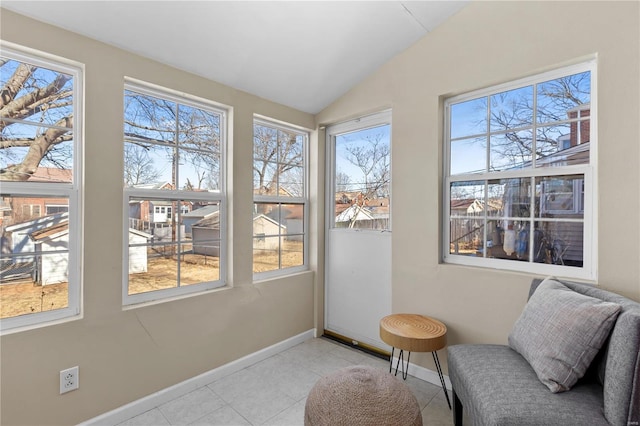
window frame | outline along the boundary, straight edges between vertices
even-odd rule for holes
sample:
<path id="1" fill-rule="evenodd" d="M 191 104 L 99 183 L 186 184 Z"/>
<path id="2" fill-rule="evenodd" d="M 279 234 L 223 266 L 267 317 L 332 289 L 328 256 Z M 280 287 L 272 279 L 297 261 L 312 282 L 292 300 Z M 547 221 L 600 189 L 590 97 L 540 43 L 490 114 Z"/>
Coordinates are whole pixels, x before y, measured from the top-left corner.
<path id="1" fill-rule="evenodd" d="M 150 303 L 159 303 L 190 295 L 202 293 L 226 286 L 227 268 L 227 241 L 228 229 L 227 212 L 226 152 L 227 148 L 230 108 L 222 104 L 200 97 L 132 78 L 126 76 L 122 94 L 124 99 L 126 90 L 133 91 L 140 94 L 174 102 L 179 105 L 201 109 L 220 115 L 220 135 L 219 182 L 217 190 L 205 191 L 194 191 L 175 189 L 158 189 L 123 187 L 123 266 L 122 303 L 125 308 L 133 308 Z M 181 217 L 182 213 L 182 201 L 197 201 L 218 203 L 220 230 L 219 259 L 219 275 L 217 280 L 204 282 L 128 295 L 129 283 L 129 203 L 130 199 L 139 199 L 177 202 Z M 122 144 L 124 165 L 124 148 L 126 141 L 123 122 L 123 135 Z M 154 206 L 153 214 L 159 206 Z"/>
<path id="2" fill-rule="evenodd" d="M 480 267 L 535 274 L 561 276 L 592 281 L 597 280 L 597 154 L 598 150 L 597 111 L 597 60 L 593 58 L 582 62 L 497 85 L 457 95 L 444 99 L 443 183 L 442 234 L 442 262 L 448 264 Z M 548 167 L 534 167 L 475 173 L 471 172 L 452 175 L 450 171 L 451 157 L 451 105 L 469 101 L 580 73 L 591 72 L 590 113 L 590 131 L 589 162 L 585 164 L 577 164 Z M 561 217 L 552 218 L 557 222 L 583 222 L 583 267 L 559 265 L 533 262 L 530 258 L 527 262 L 495 258 L 468 256 L 450 253 L 451 225 L 451 183 L 467 181 L 486 181 L 515 178 L 530 179 L 533 185 L 536 178 L 562 176 L 583 174 L 584 202 L 580 197 L 580 192 L 575 193 L 577 187 L 574 182 L 574 211 L 563 214 L 583 213 L 583 219 L 565 219 Z M 521 219 L 530 223 L 535 223 L 537 219 L 532 208 L 530 215 Z M 534 121 L 530 127 L 534 133 L 538 127 L 545 127 L 549 123 L 538 123 Z M 478 218 L 493 219 L 487 215 Z M 549 209 L 546 213 L 559 213 Z M 578 124 L 584 117 L 578 116 Z M 489 149 L 485 148 L 488 156 Z"/>
<path id="3" fill-rule="evenodd" d="M 7 42 L 2 41 L 2 56 L 17 61 L 29 63 L 39 67 L 71 75 L 73 79 L 73 159 L 72 182 L 20 182 L 2 181 L 2 196 L 33 198 L 43 197 L 48 198 L 65 198 L 69 199 L 68 212 L 69 241 L 67 250 L 68 262 L 67 307 L 50 311 L 38 312 L 0 319 L 0 335 L 4 335 L 79 319 L 83 316 L 82 292 L 83 288 L 83 221 L 84 217 L 83 200 L 83 178 L 84 110 L 84 78 L 85 68 L 84 64 L 66 58 Z M 38 205 L 41 215 L 43 209 Z"/>
<path id="4" fill-rule="evenodd" d="M 253 262 L 254 240 L 264 240 L 270 236 L 263 234 L 259 236 L 255 236 L 252 231 L 252 240 L 251 244 L 252 250 L 252 272 L 254 281 L 266 280 L 272 278 L 285 276 L 309 270 L 309 155 L 310 131 L 304 128 L 256 114 L 254 114 L 254 118 L 252 124 L 252 135 L 255 135 L 255 126 L 258 125 L 273 128 L 277 130 L 302 135 L 304 138 L 302 150 L 303 159 L 302 163 L 303 169 L 303 177 L 304 181 L 302 187 L 303 196 L 299 197 L 286 197 L 278 195 L 266 195 L 256 194 L 252 183 L 253 201 L 252 206 L 254 211 L 258 203 L 285 205 L 290 204 L 302 205 L 303 217 L 303 227 L 302 231 L 303 241 L 303 261 L 302 265 L 283 268 L 281 264 L 282 256 L 281 250 L 279 250 L 279 268 L 270 271 L 258 272 L 253 272 Z M 252 154 L 252 171 L 255 158 Z M 253 230 L 253 213 L 251 217 L 252 223 L 251 229 Z M 278 233 L 278 238 L 282 238 L 282 234 Z M 252 138 L 252 147 L 254 147 L 254 141 Z"/>

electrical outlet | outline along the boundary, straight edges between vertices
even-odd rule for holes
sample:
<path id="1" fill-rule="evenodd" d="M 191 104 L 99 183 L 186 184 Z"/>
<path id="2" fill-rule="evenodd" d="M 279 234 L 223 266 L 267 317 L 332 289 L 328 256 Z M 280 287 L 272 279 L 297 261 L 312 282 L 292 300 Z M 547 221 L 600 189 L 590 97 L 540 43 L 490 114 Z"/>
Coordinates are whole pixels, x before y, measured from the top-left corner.
<path id="1" fill-rule="evenodd" d="M 60 371 L 60 395 L 65 393 L 79 388 L 79 368 L 80 367 L 76 366 L 71 368 Z"/>

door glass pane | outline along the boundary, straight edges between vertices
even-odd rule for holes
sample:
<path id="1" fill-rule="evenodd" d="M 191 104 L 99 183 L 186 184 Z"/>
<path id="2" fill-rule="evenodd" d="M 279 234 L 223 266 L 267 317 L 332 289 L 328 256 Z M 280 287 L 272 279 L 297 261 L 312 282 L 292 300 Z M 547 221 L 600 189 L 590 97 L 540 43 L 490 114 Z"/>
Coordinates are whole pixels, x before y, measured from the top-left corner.
<path id="1" fill-rule="evenodd" d="M 390 229 L 391 145 L 390 125 L 387 124 L 337 135 L 335 139 L 335 187 L 335 228 L 370 229 L 382 230 Z"/>

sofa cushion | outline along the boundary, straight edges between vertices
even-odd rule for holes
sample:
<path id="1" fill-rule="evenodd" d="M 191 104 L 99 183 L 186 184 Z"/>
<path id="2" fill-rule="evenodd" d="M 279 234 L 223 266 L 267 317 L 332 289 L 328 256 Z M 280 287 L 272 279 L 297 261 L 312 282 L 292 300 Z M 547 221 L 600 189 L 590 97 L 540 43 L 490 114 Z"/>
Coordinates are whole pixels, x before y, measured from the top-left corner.
<path id="1" fill-rule="evenodd" d="M 601 377 L 600 381 L 604 388 L 604 414 L 609 423 L 617 426 L 640 425 L 640 304 L 623 296 L 592 285 L 567 281 L 559 281 L 564 285 L 577 292 L 606 301 L 619 304 L 622 308 L 608 341 L 600 352 L 602 360 L 600 366 L 594 366 Z M 530 290 L 530 297 L 535 292 L 542 281 L 534 278 Z"/>
<path id="2" fill-rule="evenodd" d="M 575 385 L 570 392 L 552 393 L 541 383 L 536 374 L 525 359 L 519 354 L 506 345 L 480 344 L 460 344 L 447 347 L 449 376 L 454 391 L 468 414 L 474 425 L 509 426 L 545 425 L 582 426 L 610 425 L 603 416 L 602 386 L 596 382 L 587 383 L 581 382 Z"/>
<path id="3" fill-rule="evenodd" d="M 574 291 L 552 278 L 547 278 L 539 286 L 526 305 L 520 317 L 516 322 L 508 338 L 509 345 L 528 361 L 542 383 L 555 393 L 569 390 L 585 373 L 596 355 L 609 335 L 621 308 L 619 304 L 603 301 Z"/>

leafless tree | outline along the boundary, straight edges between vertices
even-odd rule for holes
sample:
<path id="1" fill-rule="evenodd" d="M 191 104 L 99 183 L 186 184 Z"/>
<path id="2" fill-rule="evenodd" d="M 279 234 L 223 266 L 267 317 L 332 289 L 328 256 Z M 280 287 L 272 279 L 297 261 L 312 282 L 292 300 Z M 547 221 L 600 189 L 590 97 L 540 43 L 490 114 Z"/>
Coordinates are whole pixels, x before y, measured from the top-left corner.
<path id="1" fill-rule="evenodd" d="M 340 171 L 339 170 L 336 174 L 335 180 L 336 192 L 342 192 L 349 191 L 349 190 L 351 186 L 351 178 L 347 173 Z"/>
<path id="2" fill-rule="evenodd" d="M 44 159 L 54 166 L 68 169 L 71 158 L 71 149 L 63 143 L 72 140 L 73 116 L 72 104 L 73 100 L 72 75 L 45 70 L 39 73 L 37 66 L 1 58 L 0 67 L 3 77 L 0 92 L 0 129 L 2 133 L 0 144 L 0 180 L 9 181 L 25 181 L 34 174 Z"/>
<path id="3" fill-rule="evenodd" d="M 125 169 L 124 169 L 126 185 L 133 186 L 145 183 L 154 182 L 160 179 L 161 175 L 155 167 L 153 162 L 144 146 L 132 144 L 126 144 L 124 150 Z"/>
<path id="4" fill-rule="evenodd" d="M 347 152 L 345 159 L 358 168 L 362 173 L 364 181 L 361 185 L 360 189 L 366 198 L 372 198 L 385 197 L 389 195 L 390 172 L 390 145 L 383 134 L 379 133 L 365 138 L 365 143 L 350 143 L 344 148 Z"/>
<path id="5" fill-rule="evenodd" d="M 491 143 L 492 158 L 497 161 L 491 168 L 503 169 L 520 166 L 530 161 L 535 153 L 536 158 L 544 158 L 562 149 L 559 145 L 560 138 L 568 136 L 568 113 L 590 102 L 590 73 L 584 72 L 538 84 L 535 106 L 532 87 L 502 93 L 491 96 L 490 103 L 490 128 L 492 132 L 505 131 L 502 135 L 492 136 Z M 536 120 L 535 149 L 534 154 L 534 135 L 530 129 L 534 119 Z M 486 127 L 486 122 L 480 125 Z M 556 123 L 549 125 L 545 123 Z"/>
<path id="6" fill-rule="evenodd" d="M 282 131 L 268 126 L 254 125 L 254 160 L 253 167 L 255 183 L 254 188 L 262 195 L 277 195 L 278 190 L 284 190 L 294 196 L 303 196 L 303 145 L 299 140 L 299 135 Z"/>

